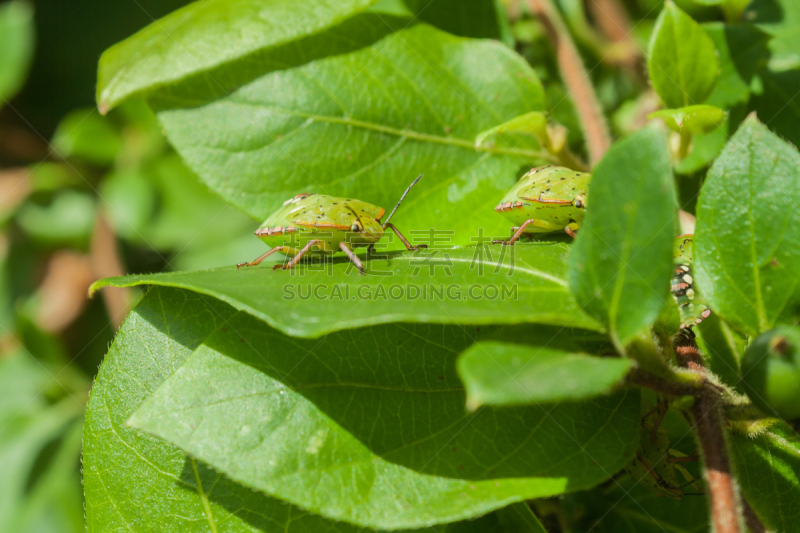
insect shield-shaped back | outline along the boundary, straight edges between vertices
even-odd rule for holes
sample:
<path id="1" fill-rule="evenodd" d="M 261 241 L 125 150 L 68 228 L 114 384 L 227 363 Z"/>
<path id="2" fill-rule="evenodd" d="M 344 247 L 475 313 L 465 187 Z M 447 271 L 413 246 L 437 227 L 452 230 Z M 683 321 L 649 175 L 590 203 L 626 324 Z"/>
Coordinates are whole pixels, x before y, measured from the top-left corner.
<path id="1" fill-rule="evenodd" d="M 355 248 L 374 245 L 381 239 L 387 227 L 395 231 L 409 250 L 415 250 L 396 228 L 387 222 L 381 223 L 385 209 L 357 199 L 335 197 L 313 193 L 302 193 L 284 202 L 278 210 L 268 217 L 255 234 L 272 248 L 254 261 L 238 264 L 237 268 L 257 265 L 272 254 L 279 252 L 293 258 L 286 263 L 272 268 L 293 268 L 303 256 L 322 256 L 344 252 L 363 274 L 364 265 L 352 250 Z M 408 187 L 389 217 L 393 215 L 413 185 L 419 181 L 421 176 Z"/>
<path id="2" fill-rule="evenodd" d="M 591 178 L 590 174 L 579 172 L 563 167 L 546 166 L 533 169 L 524 175 L 494 209 L 508 218 L 517 227 L 510 241 L 496 241 L 511 245 L 524 233 L 546 233 L 563 231 L 574 237 L 581 225 L 587 208 L 588 187 Z"/>

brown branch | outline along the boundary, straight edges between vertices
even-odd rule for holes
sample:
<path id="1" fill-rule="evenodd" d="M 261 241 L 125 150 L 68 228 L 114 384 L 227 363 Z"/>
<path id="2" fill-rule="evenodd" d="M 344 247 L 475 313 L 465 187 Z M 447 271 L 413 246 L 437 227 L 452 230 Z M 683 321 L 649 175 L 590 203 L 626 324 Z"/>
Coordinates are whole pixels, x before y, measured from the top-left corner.
<path id="1" fill-rule="evenodd" d="M 596 25 L 604 36 L 610 41 L 621 48 L 621 52 L 614 54 L 617 63 L 636 70 L 641 58 L 640 49 L 631 36 L 631 25 L 627 13 L 618 0 L 589 0 L 588 6 Z"/>
<path id="2" fill-rule="evenodd" d="M 696 399 L 695 405 L 691 409 L 695 432 L 701 449 L 704 463 L 704 475 L 708 488 L 713 529 L 717 533 L 741 533 L 739 500 L 736 482 L 731 469 L 730 459 L 725 437 L 725 432 L 720 407 L 720 398 L 714 389 L 706 387 L 704 393 Z"/>
<path id="3" fill-rule="evenodd" d="M 115 234 L 105 215 L 98 208 L 96 221 L 91 246 L 91 264 L 93 273 L 97 280 L 107 277 L 121 276 L 126 273 L 120 257 Z M 104 287 L 101 291 L 110 318 L 115 328 L 119 328 L 127 313 L 132 298 L 130 288 Z"/>
<path id="4" fill-rule="evenodd" d="M 531 10 L 542 23 L 555 50 L 562 78 L 575 105 L 585 137 L 591 165 L 597 164 L 611 145 L 611 141 L 608 126 L 586 70 L 577 49 L 558 12 L 552 5 L 550 0 L 529 0 Z"/>

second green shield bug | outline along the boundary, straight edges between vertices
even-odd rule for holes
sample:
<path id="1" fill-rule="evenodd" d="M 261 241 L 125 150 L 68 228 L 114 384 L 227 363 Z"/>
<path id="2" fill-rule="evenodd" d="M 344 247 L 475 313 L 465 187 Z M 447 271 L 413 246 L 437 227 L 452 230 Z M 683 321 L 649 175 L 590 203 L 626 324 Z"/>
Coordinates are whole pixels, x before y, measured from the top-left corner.
<path id="1" fill-rule="evenodd" d="M 405 191 L 396 205 L 385 221 L 381 222 L 385 209 L 356 199 L 334 197 L 315 193 L 302 193 L 288 200 L 255 231 L 255 235 L 271 247 L 269 251 L 252 261 L 238 264 L 237 268 L 255 266 L 271 255 L 278 252 L 293 258 L 286 263 L 274 266 L 273 270 L 280 268 L 286 269 L 293 268 L 303 256 L 324 256 L 343 251 L 363 274 L 365 270 L 362 262 L 354 252 L 353 248 L 368 246 L 370 251 L 383 236 L 387 228 L 395 232 L 408 250 L 415 250 L 426 246 L 412 246 L 394 225 L 389 221 L 412 187 L 421 179 L 421 174 Z"/>
<path id="2" fill-rule="evenodd" d="M 497 212 L 503 214 L 516 225 L 515 232 L 509 241 L 494 241 L 512 245 L 524 233 L 546 233 L 564 231 L 572 237 L 576 237 L 576 231 L 580 228 L 586 211 L 588 189 L 591 175 L 562 167 L 545 166 L 533 169 L 524 175 L 495 208 Z"/>
<path id="3" fill-rule="evenodd" d="M 680 311 L 680 325 L 681 329 L 689 328 L 700 323 L 712 313 L 703 299 L 696 291 L 694 287 L 693 270 L 693 235 L 685 234 L 676 238 L 674 242 L 674 272 L 671 282 L 671 291 Z"/>

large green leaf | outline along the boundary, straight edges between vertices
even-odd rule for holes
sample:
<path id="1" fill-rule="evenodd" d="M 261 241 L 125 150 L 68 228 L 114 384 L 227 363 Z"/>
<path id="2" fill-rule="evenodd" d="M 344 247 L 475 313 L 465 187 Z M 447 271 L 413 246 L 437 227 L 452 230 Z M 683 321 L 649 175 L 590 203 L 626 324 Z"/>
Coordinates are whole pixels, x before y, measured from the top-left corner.
<path id="1" fill-rule="evenodd" d="M 734 434 L 731 438 L 732 455 L 743 494 L 767 528 L 776 531 L 795 531 L 800 520 L 800 508 L 797 504 L 800 499 L 800 437 L 786 426 L 779 425 L 762 434 L 753 437 Z"/>
<path id="2" fill-rule="evenodd" d="M 596 329 L 601 327 L 578 308 L 567 288 L 564 276 L 568 248 L 565 244 L 540 243 L 506 248 L 498 245 L 423 251 L 419 253 L 395 253 L 367 261 L 369 275 L 360 276 L 344 256 L 325 266 L 302 263 L 293 271 L 271 271 L 272 262 L 256 268 L 237 270 L 233 267 L 199 271 L 127 276 L 102 280 L 94 285 L 92 291 L 107 286 L 157 285 L 179 287 L 214 296 L 265 321 L 272 326 L 290 335 L 312 337 L 343 329 L 398 321 L 454 324 L 498 324 L 537 323 Z"/>
<path id="3" fill-rule="evenodd" d="M 412 191 L 395 220 L 400 227 L 448 232 L 454 244 L 468 244 L 481 226 L 490 235 L 507 235 L 509 223 L 492 209 L 532 161 L 542 161 L 543 154 L 525 147 L 493 146 L 474 148 L 476 135 L 528 112 L 544 109 L 544 93 L 538 78 L 524 60 L 500 43 L 456 38 L 423 24 L 393 33 L 386 20 L 368 13 L 329 33 L 335 34 L 302 48 L 294 47 L 258 63 L 244 62 L 225 77 L 254 79 L 230 92 L 204 78 L 160 91 L 150 102 L 156 107 L 167 136 L 186 162 L 217 194 L 261 221 L 290 197 L 305 192 L 354 197 L 389 209 L 414 177 L 425 173 L 425 179 Z"/>
<path id="4" fill-rule="evenodd" d="M 651 81 L 657 93 L 668 107 L 682 107 L 701 103 L 708 97 L 718 80 L 720 71 L 719 57 L 713 42 L 705 32 L 702 27 L 673 3 L 668 1 L 656 23 L 649 47 L 647 65 Z"/>
<path id="5" fill-rule="evenodd" d="M 468 406 L 474 409 L 481 405 L 518 405 L 582 400 L 611 392 L 618 387 L 632 364 L 632 360 L 613 357 L 598 357 L 581 353 L 581 348 L 574 339 L 581 336 L 581 332 L 573 330 L 540 328 L 532 331 L 529 326 L 520 329 L 508 328 L 488 339 L 477 342 L 464 352 L 458 363 L 458 372 L 466 386 Z"/>
<path id="6" fill-rule="evenodd" d="M 800 67 L 800 4 L 795 0 L 754 0 L 750 6 L 749 11 L 750 18 L 761 28 L 774 37 L 768 44 L 771 52 L 770 65 L 776 70 L 786 70 Z"/>
<path id="7" fill-rule="evenodd" d="M 33 56 L 35 38 L 34 31 L 33 9 L 28 3 L 20 1 L 14 1 L 0 5 L 0 107 L 20 89 L 23 83 Z"/>
<path id="8" fill-rule="evenodd" d="M 374 4 L 376 0 L 307 0 L 300 9 L 295 0 L 206 0 L 193 3 L 155 22 L 128 39 L 109 48 L 101 57 L 98 77 L 97 98 L 100 109 L 105 112 L 130 96 L 185 79 L 195 74 L 211 72 L 232 61 L 254 59 L 257 55 L 277 48 L 295 45 L 300 40 L 324 31 Z"/>
<path id="9" fill-rule="evenodd" d="M 695 241 L 695 267 L 697 283 L 712 309 L 726 320 L 751 336 L 770 329 L 782 317 L 788 321 L 800 311 L 800 212 L 796 207 L 800 202 L 800 154 L 751 115 L 734 135 L 709 172 L 698 202 Z"/>
<path id="10" fill-rule="evenodd" d="M 476 516 L 515 501 L 588 488 L 611 476 L 626 463 L 638 444 L 640 407 L 638 392 L 624 392 L 590 402 L 496 410 L 485 408 L 471 415 L 464 410 L 465 395 L 455 369 L 458 354 L 476 340 L 477 328 L 429 325 L 388 325 L 334 333 L 320 339 L 294 339 L 274 330 L 250 315 L 240 313 L 204 342 L 182 366 L 145 400 L 127 423 L 174 444 L 238 482 L 330 518 L 376 528 L 419 527 Z"/>
<path id="11" fill-rule="evenodd" d="M 184 454 L 178 448 L 145 435 L 127 426 L 126 421 L 140 403 L 183 363 L 203 338 L 228 321 L 235 311 L 221 302 L 186 291 L 153 288 L 133 311 L 122 327 L 97 377 L 88 408 L 85 427 L 83 465 L 88 533 L 115 531 L 171 533 L 186 533 L 216 531 L 238 533 L 357 533 L 358 529 L 344 524 L 331 522 L 239 485 Z M 470 530 L 460 525 L 450 525 L 445 531 L 452 533 Z M 495 525 L 499 518 L 486 517 L 486 522 Z M 513 529 L 489 531 L 512 533 Z"/>
<path id="12" fill-rule="evenodd" d="M 653 324 L 669 297 L 669 283 L 672 273 L 672 250 L 677 218 L 677 203 L 665 134 L 657 127 L 649 127 L 624 138 L 612 147 L 594 171 L 589 191 L 587 216 L 579 232 L 569 262 L 568 280 L 578 302 L 592 316 L 606 326 L 618 346 L 624 345 L 643 329 Z"/>

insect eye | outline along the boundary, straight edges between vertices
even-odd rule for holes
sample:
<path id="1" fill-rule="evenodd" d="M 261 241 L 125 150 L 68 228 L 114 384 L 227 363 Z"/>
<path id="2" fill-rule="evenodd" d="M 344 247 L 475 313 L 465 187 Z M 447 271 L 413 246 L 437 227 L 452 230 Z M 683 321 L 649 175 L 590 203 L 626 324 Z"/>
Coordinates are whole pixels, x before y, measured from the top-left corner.
<path id="1" fill-rule="evenodd" d="M 576 199 L 574 203 L 575 207 L 579 208 L 583 208 L 584 207 L 584 203 L 580 199 Z"/>
<path id="2" fill-rule="evenodd" d="M 361 226 L 357 223 L 353 223 L 353 224 L 351 227 L 351 231 L 356 233 L 361 231 L 362 230 Z"/>

